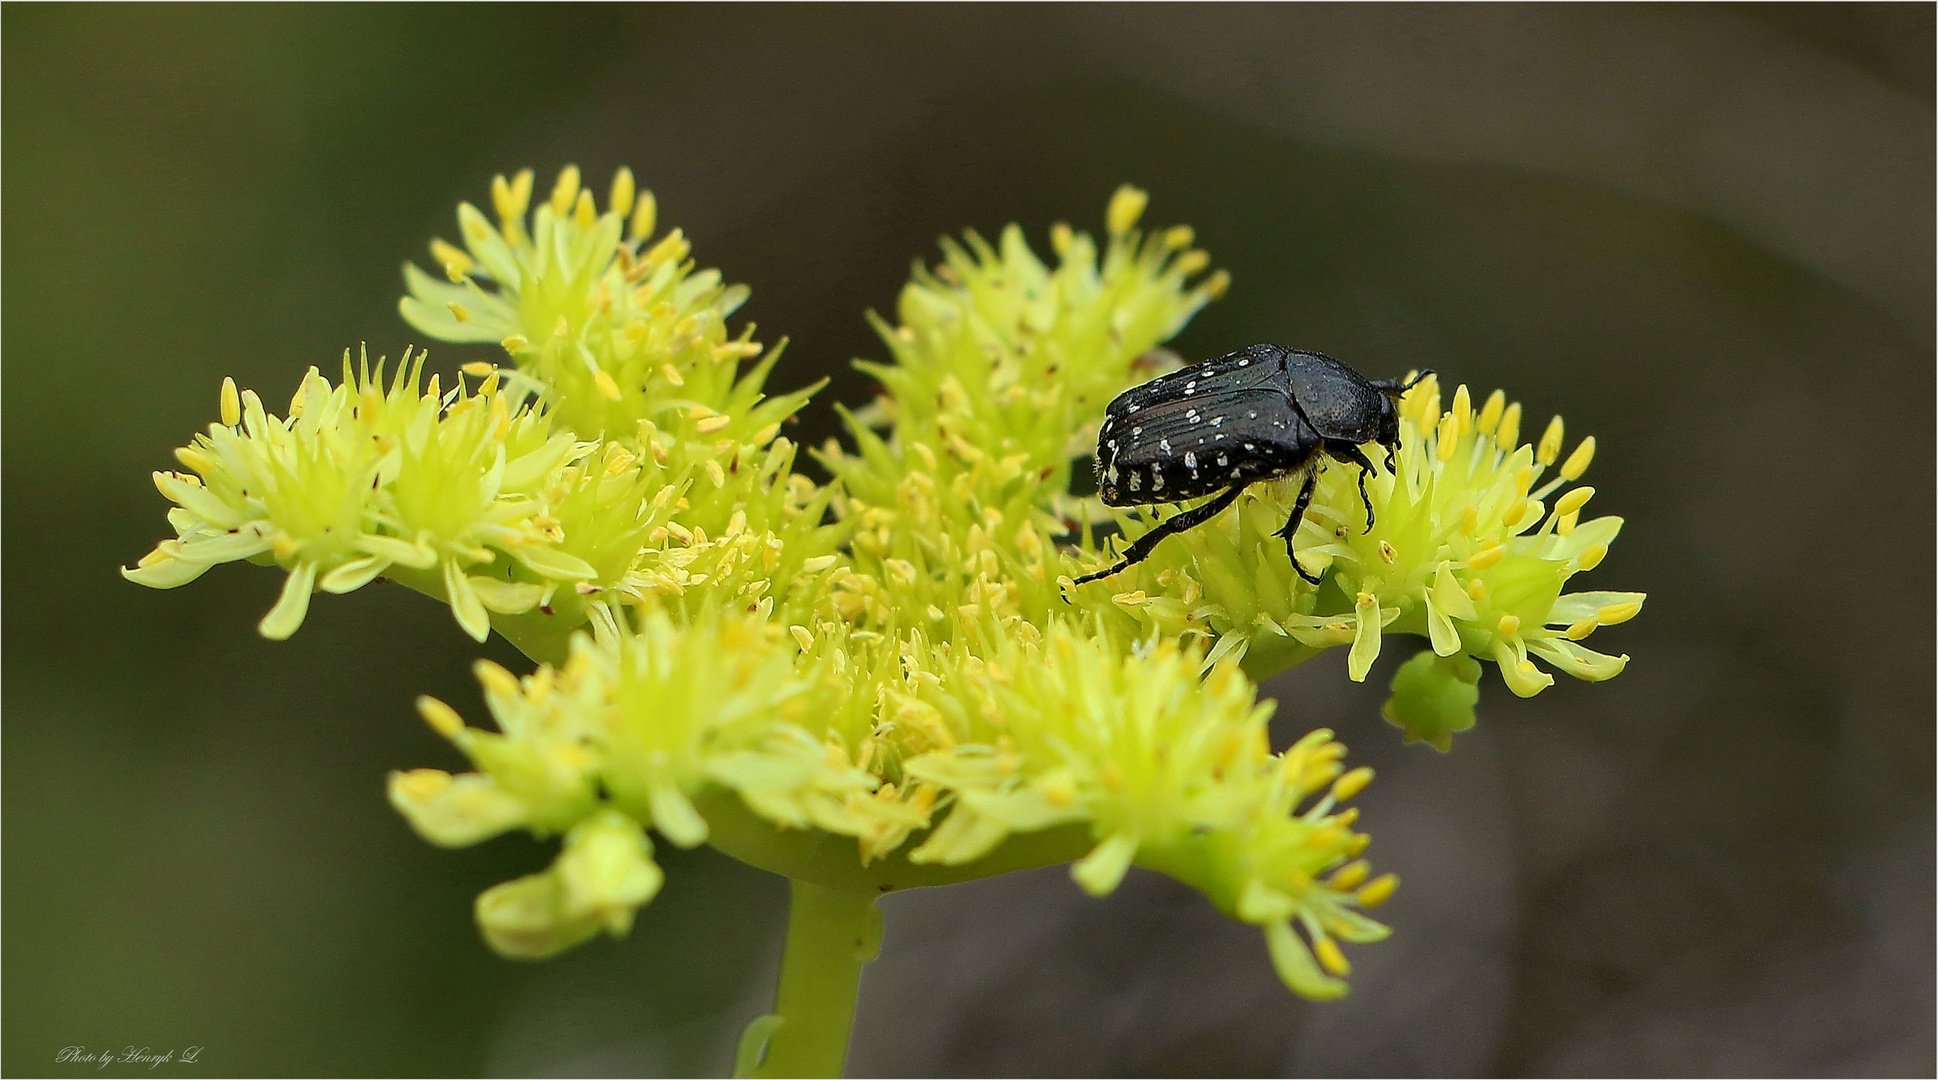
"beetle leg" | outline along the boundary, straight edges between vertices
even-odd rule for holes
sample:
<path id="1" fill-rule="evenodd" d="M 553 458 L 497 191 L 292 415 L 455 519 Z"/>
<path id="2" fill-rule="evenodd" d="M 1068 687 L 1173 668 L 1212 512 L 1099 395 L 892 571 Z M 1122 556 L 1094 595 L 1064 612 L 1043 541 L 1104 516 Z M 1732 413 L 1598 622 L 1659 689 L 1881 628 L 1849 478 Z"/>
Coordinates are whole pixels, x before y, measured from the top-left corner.
<path id="1" fill-rule="evenodd" d="M 1396 459 L 1397 443 L 1386 445 L 1385 467 L 1390 475 L 1397 476 L 1397 463 Z"/>
<path id="2" fill-rule="evenodd" d="M 1316 585 L 1321 583 L 1322 577 L 1308 574 L 1298 560 L 1294 547 L 1294 537 L 1312 498 L 1316 486 L 1317 468 L 1308 471 L 1287 522 L 1278 534 L 1285 540 L 1288 557 L 1295 572 L 1308 583 Z"/>
<path id="3" fill-rule="evenodd" d="M 1347 443 L 1328 443 L 1326 452 L 1340 461 L 1357 466 L 1359 470 L 1358 486 L 1366 512 L 1366 525 L 1363 532 L 1369 532 L 1375 521 L 1375 514 L 1366 487 L 1367 478 L 1374 468 L 1357 446 Z"/>
<path id="4" fill-rule="evenodd" d="M 1147 558 L 1156 545 L 1164 539 L 1210 520 L 1231 504 L 1246 486 L 1242 484 L 1230 488 L 1200 506 L 1175 514 L 1135 540 L 1122 554 L 1119 562 L 1109 568 L 1074 579 L 1073 585 L 1080 585 L 1111 576 Z"/>

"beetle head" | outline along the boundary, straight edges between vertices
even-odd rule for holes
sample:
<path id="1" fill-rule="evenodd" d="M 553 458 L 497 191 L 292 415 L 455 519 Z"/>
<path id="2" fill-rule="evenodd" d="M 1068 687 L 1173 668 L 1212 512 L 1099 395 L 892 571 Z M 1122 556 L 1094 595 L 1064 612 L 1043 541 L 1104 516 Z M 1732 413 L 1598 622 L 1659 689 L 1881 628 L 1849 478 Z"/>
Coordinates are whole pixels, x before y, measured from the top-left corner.
<path id="1" fill-rule="evenodd" d="M 1396 380 L 1376 380 L 1372 385 L 1381 392 L 1380 407 L 1375 429 L 1375 441 L 1388 450 L 1388 465 L 1391 472 L 1393 458 L 1396 451 L 1399 437 L 1398 422 L 1398 403 L 1406 393 L 1425 379 L 1436 374 L 1431 369 L 1420 372 L 1403 384 Z"/>

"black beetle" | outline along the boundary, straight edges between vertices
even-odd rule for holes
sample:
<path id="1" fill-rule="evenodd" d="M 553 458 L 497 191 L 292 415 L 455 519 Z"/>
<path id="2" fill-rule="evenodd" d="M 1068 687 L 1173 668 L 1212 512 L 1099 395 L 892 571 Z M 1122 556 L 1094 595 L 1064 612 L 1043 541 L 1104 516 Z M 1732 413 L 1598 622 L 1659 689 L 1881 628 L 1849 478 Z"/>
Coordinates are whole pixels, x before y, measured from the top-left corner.
<path id="1" fill-rule="evenodd" d="M 1364 484 L 1373 467 L 1359 447 L 1373 442 L 1386 448 L 1386 467 L 1393 471 L 1398 438 L 1397 399 L 1432 372 L 1423 372 L 1402 386 L 1397 380 L 1369 381 L 1340 361 L 1323 354 L 1262 343 L 1176 371 L 1124 392 L 1110 403 L 1099 433 L 1096 468 L 1101 499 L 1108 506 L 1152 505 L 1219 493 L 1205 503 L 1173 515 L 1131 543 L 1115 566 L 1075 579 L 1074 585 L 1102 579 L 1144 560 L 1162 539 L 1211 520 L 1252 483 L 1303 474 L 1305 478 L 1286 525 L 1280 530 L 1296 573 L 1315 585 L 1322 579 L 1306 573 L 1293 552 L 1293 538 L 1312 497 L 1322 454 L 1359 467 L 1359 488 L 1370 528 L 1375 516 Z"/>

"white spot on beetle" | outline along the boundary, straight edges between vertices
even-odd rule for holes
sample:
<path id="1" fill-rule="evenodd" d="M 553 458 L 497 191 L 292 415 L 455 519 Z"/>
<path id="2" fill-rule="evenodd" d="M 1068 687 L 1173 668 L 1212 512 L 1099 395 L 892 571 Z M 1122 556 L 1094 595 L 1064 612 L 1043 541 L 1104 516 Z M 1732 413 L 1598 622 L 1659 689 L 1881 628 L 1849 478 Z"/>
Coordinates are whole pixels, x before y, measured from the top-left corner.
<path id="1" fill-rule="evenodd" d="M 1184 456 L 1184 462 L 1187 468 L 1195 470 L 1197 467 L 1196 457 L 1195 452 L 1187 451 Z"/>
<path id="2" fill-rule="evenodd" d="M 1241 368 L 1249 366 L 1249 358 L 1239 359 L 1238 366 Z"/>
<path id="3" fill-rule="evenodd" d="M 1128 485 L 1130 490 L 1134 492 L 1139 491 L 1141 487 L 1141 476 L 1137 471 L 1132 471 L 1128 477 Z"/>
<path id="4" fill-rule="evenodd" d="M 1126 406 L 1126 413 L 1128 414 L 1137 412 L 1141 406 L 1134 404 L 1130 404 Z"/>
<path id="5" fill-rule="evenodd" d="M 1160 451 L 1165 454 L 1171 454 L 1172 448 L 1167 437 L 1160 440 Z"/>
<path id="6" fill-rule="evenodd" d="M 1119 474 L 1117 467 L 1113 464 L 1105 471 L 1105 478 L 1108 483 L 1113 485 L 1117 482 Z"/>
<path id="7" fill-rule="evenodd" d="M 1153 491 L 1162 491 L 1164 484 L 1164 477 L 1162 471 L 1155 471 L 1153 474 Z"/>
<path id="8" fill-rule="evenodd" d="M 1247 442 L 1243 444 L 1243 448 L 1248 451 L 1252 451 L 1255 450 L 1255 444 Z"/>
<path id="9" fill-rule="evenodd" d="M 1224 467 L 1229 464 L 1228 456 L 1222 453 L 1217 456 L 1217 466 Z"/>
<path id="10" fill-rule="evenodd" d="M 1210 422 L 1213 427 L 1217 427 L 1221 425 L 1225 418 L 1224 416 L 1219 416 L 1212 419 Z"/>
<path id="11" fill-rule="evenodd" d="M 1110 452 L 1114 453 L 1118 451 L 1118 442 L 1113 439 L 1107 441 L 1107 447 Z"/>

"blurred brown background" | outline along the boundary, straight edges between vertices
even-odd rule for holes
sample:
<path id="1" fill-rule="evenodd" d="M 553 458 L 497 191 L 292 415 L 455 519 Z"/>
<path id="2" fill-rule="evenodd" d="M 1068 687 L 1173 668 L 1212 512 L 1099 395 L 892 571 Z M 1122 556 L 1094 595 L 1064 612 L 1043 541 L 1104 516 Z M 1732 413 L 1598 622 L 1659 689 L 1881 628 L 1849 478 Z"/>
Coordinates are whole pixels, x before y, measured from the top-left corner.
<path id="1" fill-rule="evenodd" d="M 425 691 L 479 713 L 467 642 L 442 609 L 396 590 L 322 599 L 292 643 L 255 636 L 280 576 L 232 566 L 168 594 L 117 577 L 166 529 L 148 472 L 213 414 L 223 374 L 277 396 L 360 340 L 393 355 L 414 337 L 394 314 L 399 268 L 500 170 L 580 162 L 597 184 L 628 162 L 711 264 L 752 285 L 762 337 L 793 336 L 782 386 L 835 374 L 829 398 L 866 400 L 849 358 L 880 355 L 860 312 L 890 307 L 909 264 L 946 231 L 1068 219 L 1094 229 L 1117 182 L 1149 187 L 1154 221 L 1191 223 L 1236 286 L 1176 343 L 1191 358 L 1263 339 L 1327 350 L 1377 374 L 1427 365 L 1600 436 L 1596 506 L 1630 523 L 1591 587 L 1650 591 L 1645 615 L 1605 639 L 1636 658 L 1621 679 L 1514 700 L 1489 682 L 1481 722 L 1448 756 L 1401 745 L 1376 712 L 1397 653 L 1356 686 L 1336 653 L 1273 683 L 1282 737 L 1326 723 L 1382 774 L 1363 800 L 1378 864 L 1403 875 L 1390 943 L 1360 950 L 1350 999 L 1304 1006 L 1276 984 L 1257 934 L 1147 874 L 1094 903 L 1055 870 L 889 899 L 887 951 L 865 980 L 852 1066 L 860 1074 L 1924 1074 L 1933 1064 L 1933 6 L 1913 5 L 1689 7 L 5 7 L 0 119 L 4 121 L 4 1058 L 8 1075 L 54 1073 L 60 1047 L 206 1046 L 195 1074 L 719 1073 L 772 990 L 783 883 L 707 852 L 667 854 L 668 886 L 632 935 L 538 967 L 493 959 L 469 923 L 472 895 L 549 859 L 548 848 L 516 837 L 455 853 L 420 844 L 381 799 L 386 769 L 453 762 L 409 707 Z M 821 401 L 802 434 L 834 430 Z"/>

